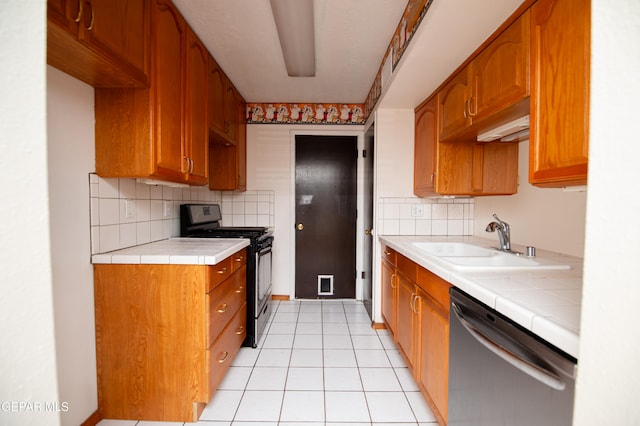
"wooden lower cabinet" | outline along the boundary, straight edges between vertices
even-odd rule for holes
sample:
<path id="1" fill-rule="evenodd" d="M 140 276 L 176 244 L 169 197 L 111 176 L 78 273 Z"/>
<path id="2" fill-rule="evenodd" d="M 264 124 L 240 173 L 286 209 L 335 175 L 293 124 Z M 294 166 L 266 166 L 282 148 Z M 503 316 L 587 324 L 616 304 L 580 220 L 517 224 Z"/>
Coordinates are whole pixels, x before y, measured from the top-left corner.
<path id="1" fill-rule="evenodd" d="M 231 268 L 201 265 L 140 265 L 94 264 L 98 405 L 103 419 L 115 419 L 193 422 L 197 420 L 220 383 L 246 336 L 246 266 L 241 262 Z M 220 271 L 229 276 L 219 281 Z M 244 250 L 231 257 L 240 258 Z"/>
<path id="2" fill-rule="evenodd" d="M 383 316 L 389 328 L 388 317 L 395 318 L 394 329 L 394 340 L 397 344 L 422 393 L 440 425 L 446 425 L 448 392 L 449 323 L 449 289 L 451 285 L 446 281 L 394 251 L 397 260 L 395 267 L 384 260 L 382 265 L 383 291 Z M 394 313 L 385 315 L 385 302 L 388 306 L 392 302 L 385 298 L 385 277 L 391 277 L 396 289 Z"/>

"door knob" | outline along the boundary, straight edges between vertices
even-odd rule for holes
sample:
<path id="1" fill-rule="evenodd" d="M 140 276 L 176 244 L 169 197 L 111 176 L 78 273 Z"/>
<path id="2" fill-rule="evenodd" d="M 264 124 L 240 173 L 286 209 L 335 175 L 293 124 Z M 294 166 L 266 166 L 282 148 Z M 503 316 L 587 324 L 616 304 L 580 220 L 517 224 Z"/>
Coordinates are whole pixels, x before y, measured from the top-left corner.
<path id="1" fill-rule="evenodd" d="M 302 223 L 298 223 L 296 226 L 297 230 L 301 231 L 302 230 L 304 229 L 304 225 Z"/>

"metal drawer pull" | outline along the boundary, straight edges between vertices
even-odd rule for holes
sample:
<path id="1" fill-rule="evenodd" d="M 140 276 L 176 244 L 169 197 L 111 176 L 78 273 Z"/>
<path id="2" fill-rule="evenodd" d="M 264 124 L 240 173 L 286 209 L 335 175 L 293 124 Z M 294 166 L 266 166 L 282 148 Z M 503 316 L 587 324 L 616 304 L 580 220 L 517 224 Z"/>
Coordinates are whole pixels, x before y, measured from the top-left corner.
<path id="1" fill-rule="evenodd" d="M 83 8 L 84 0 L 80 0 L 79 3 L 79 8 L 78 13 L 75 19 L 74 18 L 74 22 L 79 23 L 81 19 L 81 17 L 83 13 Z"/>
<path id="2" fill-rule="evenodd" d="M 218 274 L 225 274 L 228 270 L 229 269 L 225 267 L 217 271 Z"/>
<path id="3" fill-rule="evenodd" d="M 244 260 L 244 256 L 240 256 L 235 259 L 238 262 L 242 262 Z"/>
<path id="4" fill-rule="evenodd" d="M 244 326 L 240 326 L 237 330 L 236 333 L 237 335 L 241 335 L 244 331 L 245 330 Z"/>
<path id="5" fill-rule="evenodd" d="M 220 309 L 219 307 L 217 311 L 219 313 L 223 313 L 227 310 L 228 306 L 228 304 L 224 303 L 226 304 L 221 305 Z"/>
<path id="6" fill-rule="evenodd" d="M 226 352 L 220 353 L 224 355 L 223 356 L 222 358 L 218 358 L 217 362 L 221 364 L 225 362 L 227 359 L 229 355 L 229 352 L 224 351 Z"/>
<path id="7" fill-rule="evenodd" d="M 242 287 L 240 287 L 234 292 L 237 294 L 239 294 L 243 292 L 244 288 L 245 287 L 240 286 Z"/>

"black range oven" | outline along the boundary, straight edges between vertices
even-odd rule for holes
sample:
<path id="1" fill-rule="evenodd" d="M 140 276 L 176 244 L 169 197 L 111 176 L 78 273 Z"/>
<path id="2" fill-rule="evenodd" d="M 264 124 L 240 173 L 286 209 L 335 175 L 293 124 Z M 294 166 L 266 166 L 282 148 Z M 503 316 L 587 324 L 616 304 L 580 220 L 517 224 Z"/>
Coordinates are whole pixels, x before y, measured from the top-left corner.
<path id="1" fill-rule="evenodd" d="M 247 269 L 247 336 L 243 346 L 256 347 L 271 314 L 272 283 L 271 278 L 273 237 L 271 228 L 265 227 L 220 227 L 221 215 L 219 204 L 182 204 L 180 208 L 181 237 L 210 238 L 245 238 L 251 240 L 248 248 Z"/>

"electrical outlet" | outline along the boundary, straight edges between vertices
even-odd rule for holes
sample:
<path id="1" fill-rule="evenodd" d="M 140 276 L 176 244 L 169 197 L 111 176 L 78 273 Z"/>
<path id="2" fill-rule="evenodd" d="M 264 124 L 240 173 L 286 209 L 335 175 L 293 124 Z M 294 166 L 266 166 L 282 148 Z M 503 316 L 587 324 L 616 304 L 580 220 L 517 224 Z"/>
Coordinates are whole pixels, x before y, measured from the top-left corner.
<path id="1" fill-rule="evenodd" d="M 163 217 L 166 218 L 171 218 L 172 216 L 172 202 L 165 200 L 163 202 Z"/>
<path id="2" fill-rule="evenodd" d="M 133 200 L 126 200 L 124 201 L 125 219 L 131 219 L 135 218 L 135 206 Z"/>
<path id="3" fill-rule="evenodd" d="M 424 206 L 420 204 L 414 204 L 416 205 L 412 205 L 411 212 L 412 217 L 423 217 L 424 215 Z"/>

